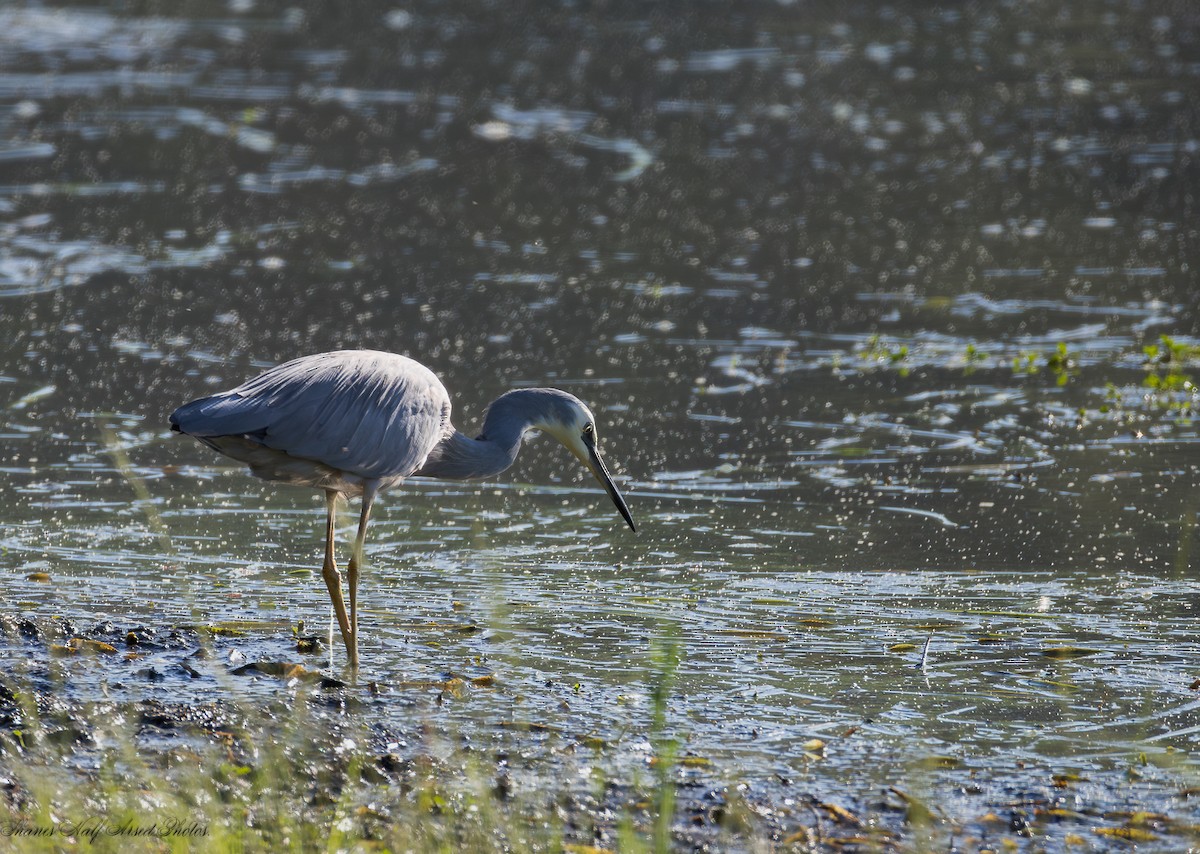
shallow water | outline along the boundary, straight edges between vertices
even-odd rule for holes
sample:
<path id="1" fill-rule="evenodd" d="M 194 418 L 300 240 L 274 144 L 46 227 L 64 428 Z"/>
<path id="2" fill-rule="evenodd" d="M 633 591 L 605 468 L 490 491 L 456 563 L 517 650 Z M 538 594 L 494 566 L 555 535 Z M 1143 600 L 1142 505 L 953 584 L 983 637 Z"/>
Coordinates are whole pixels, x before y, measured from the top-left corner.
<path id="1" fill-rule="evenodd" d="M 262 484 L 163 428 L 172 407 L 299 353 L 367 346 L 413 354 L 443 376 L 468 433 L 490 398 L 513 385 L 557 385 L 588 400 L 640 528 L 635 536 L 550 440 L 535 442 L 500 484 L 413 483 L 388 495 L 374 518 L 365 586 L 365 669 L 383 684 L 495 673 L 496 682 L 437 706 L 429 689 L 393 687 L 370 712 L 381 725 L 403 733 L 415 714 L 501 743 L 514 720 L 548 725 L 565 741 L 600 738 L 613 768 L 644 760 L 655 643 L 675 637 L 681 656 L 670 704 L 671 727 L 714 776 L 856 799 L 913 781 L 960 818 L 1070 771 L 1089 777 L 1076 798 L 1101 809 L 1183 809 L 1172 795 L 1196 782 L 1195 620 L 1197 479 L 1195 312 L 1197 19 L 1174 4 L 1059 3 L 934 11 L 924 6 L 763 5 L 727 21 L 684 6 L 667 15 L 637 5 L 519 17 L 465 5 L 429 4 L 364 19 L 249 3 L 189 4 L 186 18 L 38 7 L 0 11 L 0 485 L 10 497 L 2 538 L 10 609 L 90 623 L 246 621 L 249 637 L 220 642 L 250 657 L 294 657 L 291 625 L 325 626 L 318 497 Z M 74 661 L 61 664 L 83 697 L 118 679 L 130 693 L 212 691 L 220 677 L 154 687 Z M 278 682 L 243 680 L 231 691 L 286 691 Z M 40 667 L 10 643 L 5 667 Z M 1047 657 L 1052 647 L 1087 648 L 1079 659 Z M 821 759 L 802 749 L 815 736 L 829 741 Z M 117 466 L 105 429 L 133 466 Z"/>

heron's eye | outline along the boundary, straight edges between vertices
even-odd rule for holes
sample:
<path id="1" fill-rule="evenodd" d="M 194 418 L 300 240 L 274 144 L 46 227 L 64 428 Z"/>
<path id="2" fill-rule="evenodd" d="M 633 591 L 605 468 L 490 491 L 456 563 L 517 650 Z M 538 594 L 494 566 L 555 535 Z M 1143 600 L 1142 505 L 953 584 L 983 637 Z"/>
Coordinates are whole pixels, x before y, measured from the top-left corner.
<path id="1" fill-rule="evenodd" d="M 591 423 L 587 423 L 583 428 L 582 433 L 584 437 L 590 437 L 594 436 L 594 425 Z"/>

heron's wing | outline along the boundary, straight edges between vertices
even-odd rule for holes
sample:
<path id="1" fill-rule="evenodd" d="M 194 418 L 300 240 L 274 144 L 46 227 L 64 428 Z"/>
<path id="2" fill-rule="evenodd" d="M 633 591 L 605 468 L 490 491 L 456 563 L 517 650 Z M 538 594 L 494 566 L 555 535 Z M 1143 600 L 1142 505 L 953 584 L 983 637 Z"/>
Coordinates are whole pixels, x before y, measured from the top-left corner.
<path id="1" fill-rule="evenodd" d="M 275 450 L 368 478 L 406 477 L 418 468 L 451 428 L 449 395 L 435 375 L 419 363 L 398 355 L 365 351 L 344 351 L 301 358 L 272 369 L 230 391 L 186 404 L 171 415 L 172 426 L 195 437 L 243 436 Z"/>

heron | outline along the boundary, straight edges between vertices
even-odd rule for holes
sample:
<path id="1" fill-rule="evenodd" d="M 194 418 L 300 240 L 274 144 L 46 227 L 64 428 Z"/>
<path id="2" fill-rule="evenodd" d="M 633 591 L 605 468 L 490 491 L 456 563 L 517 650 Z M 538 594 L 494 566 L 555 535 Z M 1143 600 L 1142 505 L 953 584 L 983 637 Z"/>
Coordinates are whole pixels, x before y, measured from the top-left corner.
<path id="1" fill-rule="evenodd" d="M 406 356 L 371 350 L 344 350 L 301 357 L 269 369 L 233 389 L 185 403 L 169 416 L 171 428 L 249 466 L 250 473 L 262 479 L 310 487 L 325 491 L 327 522 L 322 573 L 352 670 L 358 667 L 358 585 L 372 505 L 379 493 L 413 476 L 466 481 L 498 474 L 511 467 L 530 432 L 545 432 L 563 444 L 598 480 L 631 530 L 637 531 L 633 518 L 600 453 L 595 419 L 590 409 L 574 395 L 550 387 L 511 390 L 489 404 L 480 434 L 472 439 L 451 425 L 451 400 L 442 382 L 429 368 Z M 335 558 L 335 519 L 337 500 L 361 497 L 358 527 L 346 573 L 349 613 L 342 594 L 342 577 Z"/>

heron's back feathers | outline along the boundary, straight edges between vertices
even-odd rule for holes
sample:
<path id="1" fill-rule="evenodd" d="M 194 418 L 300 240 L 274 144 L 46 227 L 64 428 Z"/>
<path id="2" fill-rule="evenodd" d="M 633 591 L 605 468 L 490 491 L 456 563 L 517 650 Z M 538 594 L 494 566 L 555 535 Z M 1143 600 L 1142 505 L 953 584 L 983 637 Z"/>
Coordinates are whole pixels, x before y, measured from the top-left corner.
<path id="1" fill-rule="evenodd" d="M 396 354 L 365 350 L 332 352 L 305 357 L 277 366 L 231 390 L 184 404 L 169 417 L 173 429 L 190 435 L 221 452 L 247 463 L 259 477 L 336 489 L 329 479 L 344 472 L 357 480 L 399 480 L 420 468 L 438 443 L 452 433 L 450 398 L 439 379 L 420 363 Z"/>

